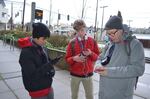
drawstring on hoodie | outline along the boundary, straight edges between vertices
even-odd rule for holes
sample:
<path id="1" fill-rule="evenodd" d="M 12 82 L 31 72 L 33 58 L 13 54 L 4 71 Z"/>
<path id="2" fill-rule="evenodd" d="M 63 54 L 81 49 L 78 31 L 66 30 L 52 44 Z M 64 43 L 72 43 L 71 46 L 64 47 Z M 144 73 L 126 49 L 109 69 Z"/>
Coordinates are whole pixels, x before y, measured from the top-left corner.
<path id="1" fill-rule="evenodd" d="M 30 38 L 30 40 L 33 45 L 34 46 L 38 49 L 38 53 L 42 56 L 42 60 L 44 64 L 45 63 L 49 62 L 48 56 L 45 51 L 43 47 L 43 46 L 38 45 L 33 39 L 34 38 Z M 45 59 L 44 58 L 46 58 L 46 62 Z"/>
<path id="2" fill-rule="evenodd" d="M 81 50 L 81 53 L 80 54 L 84 56 L 83 52 L 82 51 L 86 50 L 85 49 L 85 44 L 86 46 L 85 42 L 86 44 L 85 39 L 82 41 L 77 38 L 77 40 L 80 46 Z M 83 71 L 85 75 L 89 74 L 87 73 L 89 69 L 87 65 L 88 65 L 87 62 L 87 58 L 83 64 L 84 68 L 83 66 L 82 71 Z M 86 69 L 87 67 L 87 71 Z"/>

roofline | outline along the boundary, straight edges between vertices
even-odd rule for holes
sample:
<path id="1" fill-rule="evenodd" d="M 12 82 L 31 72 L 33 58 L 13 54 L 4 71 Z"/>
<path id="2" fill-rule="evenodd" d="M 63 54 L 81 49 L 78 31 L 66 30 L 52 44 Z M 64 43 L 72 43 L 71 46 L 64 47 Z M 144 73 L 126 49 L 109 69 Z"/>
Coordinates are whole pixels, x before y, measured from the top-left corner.
<path id="1" fill-rule="evenodd" d="M 1 0 L 0 3 L 5 7 L 6 6 L 4 0 Z"/>

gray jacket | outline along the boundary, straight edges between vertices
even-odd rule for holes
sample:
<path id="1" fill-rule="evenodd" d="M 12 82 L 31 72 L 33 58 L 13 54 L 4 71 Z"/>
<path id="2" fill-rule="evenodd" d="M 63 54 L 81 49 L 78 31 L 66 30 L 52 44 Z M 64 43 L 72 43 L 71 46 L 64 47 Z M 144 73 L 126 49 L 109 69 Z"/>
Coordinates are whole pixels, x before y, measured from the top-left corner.
<path id="1" fill-rule="evenodd" d="M 115 44 L 115 48 L 110 61 L 108 65 L 107 63 L 108 75 L 106 76 L 100 76 L 100 84 L 99 99 L 133 99 L 133 94 L 134 88 L 136 81 L 136 77 L 139 76 L 143 75 L 145 68 L 144 52 L 142 44 L 136 39 L 133 39 L 130 44 L 131 48 L 131 51 L 130 58 L 127 54 L 126 47 L 125 49 L 126 44 Z M 108 51 L 107 50 L 105 54 L 107 54 Z"/>

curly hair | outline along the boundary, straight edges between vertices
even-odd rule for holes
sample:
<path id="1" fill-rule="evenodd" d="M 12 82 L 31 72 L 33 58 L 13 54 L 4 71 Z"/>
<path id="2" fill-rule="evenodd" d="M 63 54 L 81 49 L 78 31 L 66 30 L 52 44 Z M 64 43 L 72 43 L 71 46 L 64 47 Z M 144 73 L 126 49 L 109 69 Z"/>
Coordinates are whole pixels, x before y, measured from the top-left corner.
<path id="1" fill-rule="evenodd" d="M 75 20 L 73 26 L 74 30 L 78 31 L 82 28 L 85 28 L 86 26 L 85 22 L 83 20 L 79 19 L 77 20 Z"/>

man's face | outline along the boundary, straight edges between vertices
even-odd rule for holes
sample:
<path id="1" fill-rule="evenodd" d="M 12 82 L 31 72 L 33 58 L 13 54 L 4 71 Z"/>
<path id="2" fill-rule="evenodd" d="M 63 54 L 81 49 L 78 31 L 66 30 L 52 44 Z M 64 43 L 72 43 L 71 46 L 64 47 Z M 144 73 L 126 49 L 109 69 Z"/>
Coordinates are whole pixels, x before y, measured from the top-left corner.
<path id="1" fill-rule="evenodd" d="M 117 29 L 109 29 L 111 30 L 106 30 L 106 34 L 110 39 L 111 41 L 115 43 L 119 43 L 122 39 L 123 30 Z"/>
<path id="2" fill-rule="evenodd" d="M 39 37 L 41 38 L 36 38 L 35 41 L 38 45 L 43 46 L 44 46 L 46 42 L 46 38 L 44 37 Z"/>
<path id="3" fill-rule="evenodd" d="M 78 35 L 81 37 L 85 36 L 86 32 L 86 29 L 84 27 L 82 28 L 78 31 Z"/>

